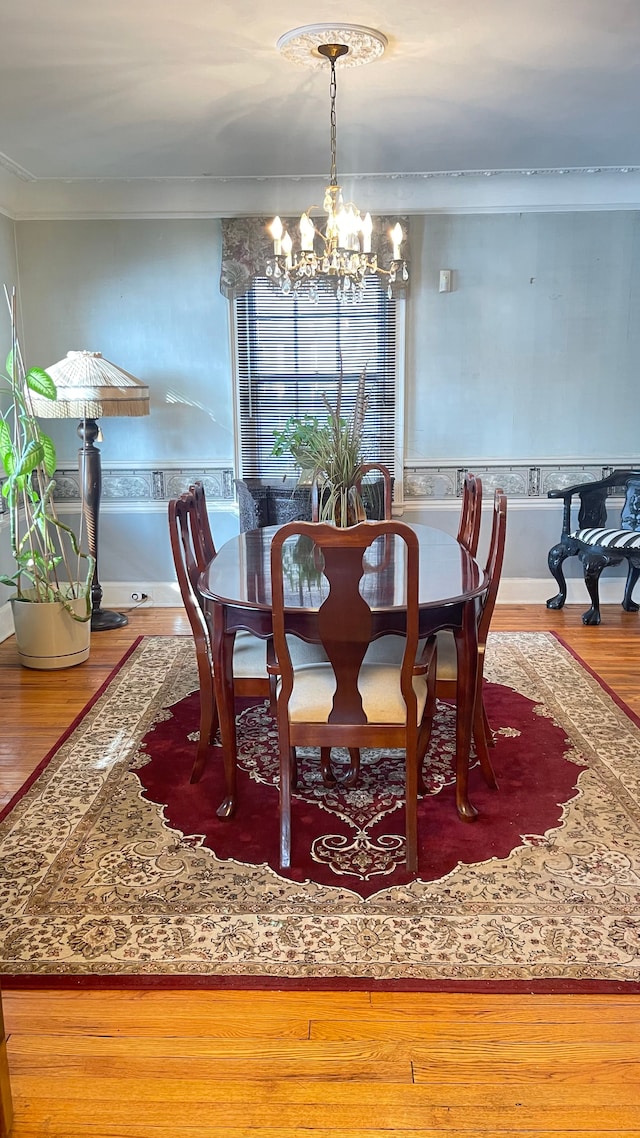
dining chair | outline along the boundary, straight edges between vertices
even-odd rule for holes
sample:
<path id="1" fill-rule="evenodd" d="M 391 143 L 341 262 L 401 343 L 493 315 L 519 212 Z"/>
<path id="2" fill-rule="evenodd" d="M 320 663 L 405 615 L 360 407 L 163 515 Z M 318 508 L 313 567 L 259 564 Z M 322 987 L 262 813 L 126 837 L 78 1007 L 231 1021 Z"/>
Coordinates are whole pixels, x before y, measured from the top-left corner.
<path id="1" fill-rule="evenodd" d="M 494 494 L 492 529 L 485 570 L 489 583 L 479 615 L 477 632 L 478 644 L 478 663 L 476 693 L 473 727 L 473 739 L 483 775 L 487 784 L 493 788 L 498 786 L 487 747 L 495 745 L 486 713 L 483 696 L 483 681 L 486 646 L 489 629 L 495 606 L 503 564 L 506 534 L 507 498 L 502 489 L 498 488 Z M 441 699 L 455 699 L 457 687 L 457 659 L 455 641 L 452 632 L 444 630 L 437 633 L 427 646 L 426 657 L 429 661 L 431 681 L 435 686 L 435 695 Z"/>
<path id="2" fill-rule="evenodd" d="M 211 529 L 204 487 L 202 481 L 196 481 L 189 489 L 189 493 L 193 494 L 195 502 L 195 518 L 197 522 L 197 537 L 200 544 L 199 555 L 206 565 L 216 556 L 216 548 Z"/>
<path id="3" fill-rule="evenodd" d="M 425 718 L 429 691 L 424 663 L 416 662 L 419 624 L 418 593 L 419 571 L 418 538 L 403 522 L 385 520 L 343 528 L 321 523 L 293 522 L 278 529 L 271 547 L 272 606 L 275 661 L 269 668 L 277 677 L 276 700 L 280 761 L 280 864 L 285 869 L 291 862 L 291 791 L 296 779 L 295 747 L 318 747 L 327 758 L 332 747 L 387 747 L 405 749 L 406 862 L 410 873 L 418 868 L 417 827 L 418 770 L 430 734 Z M 363 661 L 372 636 L 374 614 L 360 588 L 365 573 L 364 558 L 367 550 L 378 538 L 405 543 L 406 634 L 400 664 L 366 665 Z M 307 622 L 307 633 L 321 644 L 327 660 L 296 667 L 291 658 L 287 636 L 297 625 L 296 610 L 287 606 L 282 548 L 290 538 L 307 536 L 316 546 L 318 561 L 327 583 L 327 592 L 313 624 Z"/>
<path id="4" fill-rule="evenodd" d="M 218 724 L 217 707 L 215 697 L 211 631 L 208 615 L 198 592 L 198 581 L 203 569 L 202 559 L 203 541 L 198 528 L 202 517 L 203 499 L 198 503 L 194 494 L 190 492 L 168 502 L 168 517 L 171 546 L 179 587 L 194 639 L 200 691 L 200 732 L 197 752 L 190 778 L 191 783 L 197 782 L 201 776 L 209 747 L 213 743 Z M 234 688 L 237 695 L 270 697 L 273 685 L 267 672 L 267 642 L 247 633 L 237 633 L 233 657 Z"/>
<path id="5" fill-rule="evenodd" d="M 360 469 L 360 477 L 356 484 L 356 488 L 361 497 L 363 496 L 363 482 L 367 474 L 376 471 L 380 474 L 383 487 L 383 511 L 382 518 L 389 521 L 392 517 L 392 479 L 390 471 L 383 463 L 373 462 L 362 465 Z M 315 476 L 312 482 L 311 489 L 311 519 L 314 523 L 319 521 L 322 487 L 319 477 Z M 370 490 L 374 484 L 369 484 Z"/>
<path id="6" fill-rule="evenodd" d="M 190 516 L 190 530 L 197 564 L 198 576 L 204 572 L 209 564 L 216 556 L 217 552 L 211 529 L 204 487 L 201 481 L 197 481 L 188 489 L 194 500 L 194 508 Z M 236 656 L 242 664 L 241 673 L 244 669 L 245 663 L 250 657 L 245 650 L 247 643 L 251 649 L 257 639 L 251 632 L 242 630 L 237 632 L 234 647 L 234 660 Z M 244 675 L 238 674 L 239 683 L 238 694 L 253 694 L 253 691 L 242 692 Z M 267 659 L 270 649 L 269 641 L 261 641 L 267 645 Z M 270 686 L 272 696 L 276 695 L 273 682 Z M 196 591 L 199 601 L 200 597 L 196 583 Z M 204 617 L 208 618 L 207 610 Z M 261 659 L 261 653 L 256 659 Z"/>
<path id="7" fill-rule="evenodd" d="M 463 488 L 463 496 L 457 540 L 475 557 L 477 552 L 481 521 L 482 493 L 482 480 L 471 473 L 467 472 L 464 479 Z"/>
<path id="8" fill-rule="evenodd" d="M 363 488 L 362 484 L 367 474 L 373 471 L 377 471 L 382 477 L 376 481 L 382 482 L 383 488 L 383 512 L 382 517 L 386 520 L 392 519 L 392 498 L 393 490 L 391 474 L 387 466 L 380 462 L 365 463 L 361 468 L 361 477 L 358 483 L 358 489 L 362 496 Z"/>

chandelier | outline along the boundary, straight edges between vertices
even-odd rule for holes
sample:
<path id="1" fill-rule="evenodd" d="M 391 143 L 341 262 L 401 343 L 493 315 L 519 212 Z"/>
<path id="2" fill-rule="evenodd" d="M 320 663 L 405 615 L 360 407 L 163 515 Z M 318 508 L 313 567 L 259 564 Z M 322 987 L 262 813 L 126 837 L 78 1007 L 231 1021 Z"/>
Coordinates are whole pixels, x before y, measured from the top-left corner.
<path id="1" fill-rule="evenodd" d="M 369 211 L 363 216 L 354 202 L 344 200 L 337 174 L 336 153 L 336 62 L 351 51 L 346 43 L 322 42 L 314 44 L 316 54 L 329 61 L 330 68 L 330 128 L 331 160 L 329 182 L 325 190 L 322 217 L 317 206 L 311 206 L 303 212 L 298 223 L 295 243 L 279 216 L 268 227 L 273 243 L 273 254 L 267 261 L 265 273 L 284 295 L 304 294 L 311 302 L 318 302 L 320 281 L 328 282 L 334 289 L 338 301 L 357 302 L 364 297 L 367 276 L 375 276 L 387 282 L 387 295 L 391 297 L 394 283 L 398 280 L 408 281 L 408 266 L 402 255 L 403 231 L 398 222 L 389 232 L 392 249 L 392 259 L 388 269 L 379 264 L 378 254 L 372 251 L 373 223 Z M 353 63 L 367 62 L 373 55 L 367 53 L 369 41 L 373 44 L 377 56 L 387 43 L 380 34 L 354 25 L 346 25 L 339 30 L 357 35 L 358 56 Z M 279 46 L 310 40 L 309 33 L 322 30 L 322 24 L 306 29 L 298 29 L 279 40 Z"/>

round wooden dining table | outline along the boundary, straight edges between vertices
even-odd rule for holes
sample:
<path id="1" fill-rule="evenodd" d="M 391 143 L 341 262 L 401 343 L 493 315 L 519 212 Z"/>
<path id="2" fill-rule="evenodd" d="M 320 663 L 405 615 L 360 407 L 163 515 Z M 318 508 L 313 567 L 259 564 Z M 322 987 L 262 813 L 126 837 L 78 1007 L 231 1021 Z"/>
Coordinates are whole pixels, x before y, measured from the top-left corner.
<path id="1" fill-rule="evenodd" d="M 198 586 L 207 611 L 211 633 L 214 679 L 225 770 L 226 794 L 217 812 L 220 818 L 231 817 L 237 805 L 235 708 L 233 674 L 233 648 L 236 631 L 247 630 L 266 640 L 272 635 L 271 600 L 271 542 L 277 525 L 244 532 L 225 543 L 203 573 Z M 462 820 L 472 821 L 478 813 L 468 799 L 468 769 L 478 674 L 477 619 L 489 583 L 486 575 L 471 555 L 454 537 L 437 528 L 409 523 L 419 540 L 419 582 L 420 638 L 425 638 L 445 628 L 453 632 L 457 649 L 456 780 L 456 806 Z M 366 557 L 362 588 L 373 611 L 373 639 L 389 633 L 403 633 L 405 617 L 405 588 L 404 543 L 393 535 L 385 535 L 372 545 Z M 292 538 L 283 546 L 287 612 L 295 615 L 297 635 L 312 641 L 319 608 L 327 594 L 327 584 L 314 555 L 314 548 L 306 539 Z"/>

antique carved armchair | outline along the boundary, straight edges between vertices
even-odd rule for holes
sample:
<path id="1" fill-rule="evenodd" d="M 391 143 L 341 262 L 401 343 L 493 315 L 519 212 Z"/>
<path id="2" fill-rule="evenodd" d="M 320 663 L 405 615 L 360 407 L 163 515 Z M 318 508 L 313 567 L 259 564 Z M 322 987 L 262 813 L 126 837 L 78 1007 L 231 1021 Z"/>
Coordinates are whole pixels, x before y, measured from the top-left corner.
<path id="1" fill-rule="evenodd" d="M 562 567 L 564 560 L 570 556 L 577 556 L 583 564 L 585 582 L 591 601 L 591 608 L 582 615 L 583 624 L 600 624 L 599 579 L 604 567 L 628 561 L 628 571 L 622 604 L 624 611 L 637 612 L 640 606 L 632 600 L 633 589 L 640 575 L 640 470 L 615 470 L 607 477 L 595 482 L 578 484 L 563 490 L 552 490 L 547 494 L 551 498 L 562 498 L 564 502 L 562 534 L 560 542 L 552 547 L 548 555 L 549 570 L 558 583 L 561 592 L 546 601 L 549 609 L 560 609 L 566 601 L 567 587 Z M 619 521 L 611 522 L 607 514 L 607 499 L 614 496 L 625 496 Z M 572 500 L 575 495 L 580 501 L 576 528 L 572 528 Z"/>

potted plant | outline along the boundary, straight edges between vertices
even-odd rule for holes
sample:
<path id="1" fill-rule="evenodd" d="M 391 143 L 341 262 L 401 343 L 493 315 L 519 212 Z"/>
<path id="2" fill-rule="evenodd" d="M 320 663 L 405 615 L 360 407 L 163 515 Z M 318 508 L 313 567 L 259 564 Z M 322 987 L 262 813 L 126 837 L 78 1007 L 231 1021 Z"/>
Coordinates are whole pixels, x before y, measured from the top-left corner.
<path id="1" fill-rule="evenodd" d="M 274 455 L 279 456 L 289 449 L 301 471 L 301 478 L 316 484 L 318 496 L 318 517 L 320 521 L 329 521 L 339 526 L 348 526 L 362 520 L 366 517 L 359 489 L 362 473 L 362 437 L 367 404 L 365 389 L 366 367 L 360 374 L 353 413 L 348 421 L 341 414 L 343 377 L 341 368 L 336 405 L 332 407 L 325 393 L 322 398 L 328 412 L 327 422 L 321 424 L 316 416 L 308 415 L 289 419 L 282 430 L 275 433 Z"/>
<path id="2" fill-rule="evenodd" d="M 15 289 L 10 297 L 5 287 L 11 315 L 11 348 L 6 363 L 6 376 L 0 376 L 0 390 L 8 394 L 8 406 L 0 415 L 0 457 L 6 478 L 1 488 L 9 514 L 11 551 L 17 568 L 11 576 L 0 575 L 0 583 L 16 588 L 11 601 L 20 661 L 27 667 L 43 669 L 66 667 L 83 662 L 89 655 L 91 604 L 90 588 L 95 562 L 91 555 L 81 551 L 74 531 L 57 517 L 53 496 L 55 486 L 56 452 L 53 442 L 42 430 L 32 410 L 31 391 L 51 400 L 57 398 L 55 384 L 47 372 L 40 368 L 25 369 L 17 337 Z"/>

